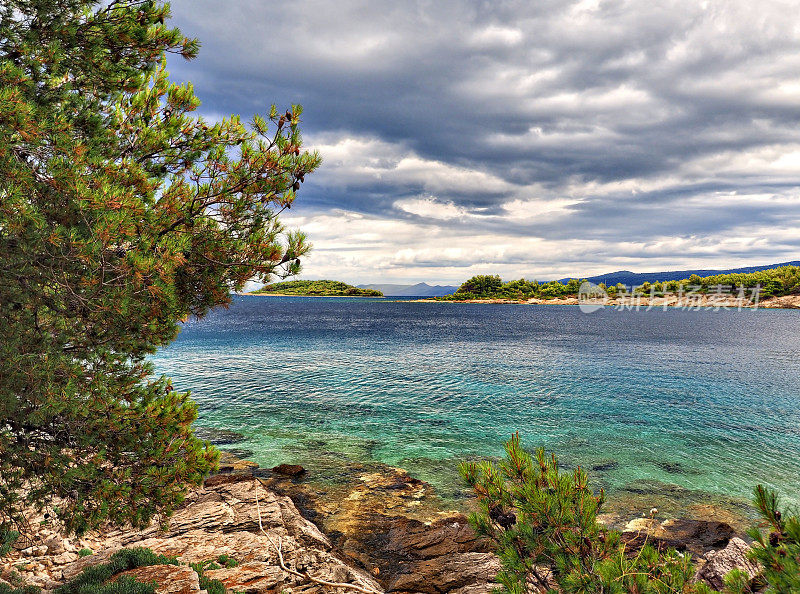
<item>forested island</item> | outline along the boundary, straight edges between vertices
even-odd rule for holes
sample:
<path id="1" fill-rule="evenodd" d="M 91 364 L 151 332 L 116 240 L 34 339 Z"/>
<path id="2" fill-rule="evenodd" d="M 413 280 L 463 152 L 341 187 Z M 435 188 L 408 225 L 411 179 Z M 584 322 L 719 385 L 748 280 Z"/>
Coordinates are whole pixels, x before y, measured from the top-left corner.
<path id="1" fill-rule="evenodd" d="M 309 296 L 344 296 L 367 297 L 383 297 L 383 293 L 376 290 L 359 288 L 340 281 L 324 280 L 299 280 L 295 281 L 288 281 L 264 285 L 261 289 L 253 292 L 254 295 L 286 295 Z"/>
<path id="2" fill-rule="evenodd" d="M 749 298 L 757 286 L 759 298 L 778 297 L 800 293 L 800 266 L 782 266 L 750 273 L 718 274 L 704 277 L 694 274 L 685 279 L 664 281 L 654 278 L 637 286 L 627 286 L 621 283 L 609 286 L 600 283 L 596 286 L 612 299 L 625 295 L 638 295 L 644 297 L 662 297 L 666 295 L 687 294 L 708 295 L 714 294 L 736 296 L 744 291 Z M 454 294 L 434 298 L 441 301 L 486 300 L 504 300 L 515 301 L 533 299 L 549 300 L 576 297 L 585 280 L 571 279 L 565 283 L 558 281 L 540 282 L 522 279 L 503 282 L 499 275 L 479 275 L 466 280 Z"/>

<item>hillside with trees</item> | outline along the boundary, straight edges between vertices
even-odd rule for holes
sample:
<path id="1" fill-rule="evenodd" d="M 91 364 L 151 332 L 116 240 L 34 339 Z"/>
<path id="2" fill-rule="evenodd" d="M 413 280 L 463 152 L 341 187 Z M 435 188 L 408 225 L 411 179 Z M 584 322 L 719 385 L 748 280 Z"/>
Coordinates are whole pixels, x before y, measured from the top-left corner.
<path id="1" fill-rule="evenodd" d="M 383 297 L 383 293 L 373 289 L 361 288 L 350 285 L 340 281 L 324 280 L 298 280 L 296 281 L 287 281 L 265 285 L 260 289 L 251 293 L 255 295 L 265 294 L 305 296 L 340 296 L 363 297 Z"/>
<path id="2" fill-rule="evenodd" d="M 657 296 L 694 291 L 700 294 L 706 294 L 719 291 L 726 294 L 737 295 L 742 288 L 748 290 L 760 286 L 760 298 L 796 294 L 800 293 L 800 266 L 788 265 L 775 268 L 746 273 L 741 272 L 720 274 L 702 277 L 696 274 L 680 280 L 665 280 L 653 278 L 634 286 L 627 286 L 621 283 L 609 287 L 602 283 L 598 284 L 611 298 L 623 293 L 632 293 Z M 501 300 L 554 299 L 576 296 L 584 280 L 571 279 L 565 283 L 558 281 L 553 281 L 542 283 L 522 279 L 505 282 L 497 275 L 477 275 L 464 282 L 454 294 L 436 298 L 445 301 L 482 300 Z"/>

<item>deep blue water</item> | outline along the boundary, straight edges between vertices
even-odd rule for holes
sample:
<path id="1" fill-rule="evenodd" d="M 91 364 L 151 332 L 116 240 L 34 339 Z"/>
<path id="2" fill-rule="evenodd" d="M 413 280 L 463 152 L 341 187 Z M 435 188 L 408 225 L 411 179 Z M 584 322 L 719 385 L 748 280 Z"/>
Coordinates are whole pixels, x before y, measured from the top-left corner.
<path id="1" fill-rule="evenodd" d="M 158 372 L 172 376 L 177 389 L 190 389 L 199 407 L 198 425 L 239 430 L 248 440 L 236 446 L 252 451 L 252 458 L 263 465 L 297 461 L 311 467 L 334 460 L 375 460 L 406 468 L 446 493 L 456 487 L 455 468 L 459 458 L 500 455 L 503 441 L 517 429 L 528 446 L 543 445 L 557 452 L 567 465 L 580 464 L 613 493 L 643 478 L 732 498 L 748 498 L 757 481 L 776 487 L 790 500 L 800 501 L 800 310 L 728 311 L 616 311 L 610 308 L 587 315 L 575 307 L 396 302 L 371 299 L 237 297 L 231 308 L 185 324 L 176 342 L 153 357 Z"/>

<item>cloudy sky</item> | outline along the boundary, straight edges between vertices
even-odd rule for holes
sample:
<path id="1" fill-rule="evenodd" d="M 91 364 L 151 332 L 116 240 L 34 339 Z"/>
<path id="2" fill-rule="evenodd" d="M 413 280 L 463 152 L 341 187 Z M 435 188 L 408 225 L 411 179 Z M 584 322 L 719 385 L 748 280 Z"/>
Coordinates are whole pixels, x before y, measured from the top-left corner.
<path id="1" fill-rule="evenodd" d="M 325 163 L 305 184 L 287 222 L 306 231 L 316 247 L 306 263 L 303 278 L 333 278 L 350 282 L 460 282 L 473 274 L 498 273 L 506 279 L 522 277 L 544 279 L 625 269 L 637 271 L 744 266 L 800 259 L 800 23 L 795 2 L 736 0 L 661 2 L 656 0 L 425 1 L 303 2 L 172 0 L 174 24 L 203 43 L 198 60 L 169 62 L 175 79 L 193 81 L 206 117 L 263 112 L 272 104 L 302 103 L 305 145 L 321 152 Z"/>

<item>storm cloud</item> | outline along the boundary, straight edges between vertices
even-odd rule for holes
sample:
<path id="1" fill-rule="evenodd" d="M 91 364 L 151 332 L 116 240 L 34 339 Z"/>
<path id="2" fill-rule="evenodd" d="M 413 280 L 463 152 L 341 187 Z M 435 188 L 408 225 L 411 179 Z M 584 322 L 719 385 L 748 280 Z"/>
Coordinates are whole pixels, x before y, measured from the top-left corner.
<path id="1" fill-rule="evenodd" d="M 796 3 L 731 1 L 667 2 L 612 0 L 516 2 L 279 2 L 181 0 L 172 2 L 173 23 L 202 42 L 200 57 L 193 62 L 169 61 L 175 80 L 192 80 L 207 117 L 264 112 L 270 104 L 302 103 L 306 145 L 321 152 L 325 163 L 306 183 L 287 222 L 306 230 L 316 248 L 304 268 L 306 278 L 332 277 L 352 282 L 457 282 L 475 273 L 498 273 L 505 277 L 547 278 L 628 269 L 639 270 L 728 267 L 797 259 L 800 236 L 800 31 Z"/>

